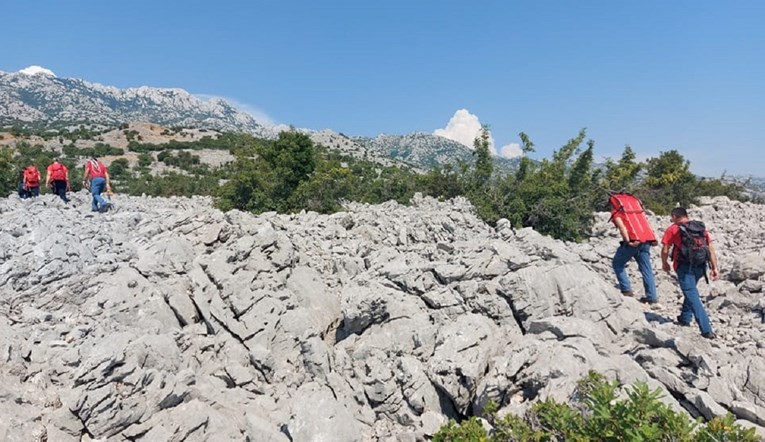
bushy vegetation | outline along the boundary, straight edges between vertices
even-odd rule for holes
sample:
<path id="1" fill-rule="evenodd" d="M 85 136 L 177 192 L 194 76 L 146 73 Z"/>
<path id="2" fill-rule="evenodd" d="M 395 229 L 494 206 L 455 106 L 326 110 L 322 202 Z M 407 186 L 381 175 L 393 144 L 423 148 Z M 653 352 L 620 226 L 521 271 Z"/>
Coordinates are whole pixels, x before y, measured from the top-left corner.
<path id="1" fill-rule="evenodd" d="M 158 144 L 148 143 L 142 143 L 136 140 L 134 136 L 129 139 L 128 150 L 134 152 L 146 152 L 176 150 L 200 150 L 204 149 L 217 150 L 232 150 L 253 138 L 249 136 L 242 134 L 225 133 L 216 138 L 206 135 L 195 141 L 183 141 L 171 140 L 165 143 Z"/>
<path id="2" fill-rule="evenodd" d="M 509 414 L 500 418 L 496 416 L 497 405 L 492 403 L 484 410 L 486 419 L 493 428 L 491 432 L 486 431 L 478 418 L 472 417 L 459 423 L 452 420 L 434 435 L 433 442 L 511 442 L 569 441 L 574 442 L 597 441 L 666 441 L 689 442 L 754 442 L 760 440 L 753 429 L 746 429 L 734 423 L 734 417 L 730 414 L 704 423 L 700 420 L 694 421 L 684 414 L 677 412 L 662 402 L 660 389 L 650 390 L 646 384 L 639 382 L 626 389 L 626 397 L 618 398 L 618 382 L 607 380 L 604 376 L 591 371 L 580 381 L 570 403 L 560 403 L 551 398 L 535 403 L 523 418 Z"/>
<path id="3" fill-rule="evenodd" d="M 246 210 L 260 213 L 268 211 L 293 212 L 305 209 L 329 214 L 340 209 L 342 200 L 372 203 L 379 203 L 393 199 L 405 203 L 420 189 L 421 177 L 412 170 L 399 167 L 386 166 L 337 154 L 320 147 L 316 147 L 307 135 L 296 132 L 282 132 L 276 141 L 257 140 L 249 146 L 235 150 L 236 160 L 232 167 L 232 172 L 218 194 L 220 207 L 225 210 L 234 209 Z"/>
<path id="4" fill-rule="evenodd" d="M 658 214 L 667 214 L 677 203 L 686 207 L 697 202 L 698 197 L 724 195 L 734 199 L 745 200 L 741 186 L 724 183 L 718 179 L 699 179 L 690 172 L 689 162 L 676 151 L 663 152 L 657 157 L 648 159 L 645 163 L 637 162 L 633 151 L 628 145 L 618 161 L 608 160 L 604 166 L 597 167 L 593 164 L 595 143 L 590 139 L 585 143 L 586 134 L 585 129 L 554 153 L 551 158 L 536 162 L 523 157 L 515 174 L 504 176 L 486 173 L 491 164 L 481 160 L 486 154 L 485 140 L 488 129 L 484 128 L 483 134 L 476 140 L 476 161 L 472 166 L 458 165 L 447 172 L 432 171 L 424 190 L 434 196 L 449 197 L 459 194 L 467 196 L 474 205 L 479 216 L 491 225 L 501 218 L 508 218 L 515 227 L 532 227 L 542 233 L 560 239 L 578 241 L 588 236 L 591 228 L 593 211 L 604 209 L 610 191 L 626 190 L 632 192 L 641 198 L 647 208 Z M 520 133 L 524 153 L 534 152 L 534 146 L 529 137 Z"/>
<path id="5" fill-rule="evenodd" d="M 115 179 L 114 191 L 137 194 L 190 196 L 195 194 L 216 195 L 219 208 L 245 210 L 259 213 L 267 211 L 290 212 L 309 210 L 325 213 L 341 210 L 343 201 L 381 203 L 392 199 L 405 204 L 417 192 L 443 199 L 464 196 L 469 199 L 482 219 L 491 224 L 502 218 L 508 218 L 514 227 L 532 227 L 540 232 L 560 239 L 577 241 L 589 236 L 594 210 L 603 210 L 610 190 L 627 190 L 639 196 L 650 211 L 665 215 L 677 204 L 687 206 L 696 202 L 698 197 L 724 195 L 734 199 L 745 199 L 741 187 L 713 179 L 699 179 L 690 172 L 690 162 L 674 149 L 640 163 L 628 145 L 618 160 L 608 159 L 604 165 L 594 165 L 595 145 L 583 129 L 548 158 L 537 162 L 524 155 L 513 174 L 496 173 L 490 152 L 488 127 L 484 127 L 474 144 L 473 161 L 442 165 L 422 174 L 406 167 L 385 166 L 366 160 L 343 155 L 314 144 L 307 135 L 294 131 L 282 132 L 276 140 L 261 140 L 245 134 L 223 134 L 216 138 L 206 136 L 194 141 L 172 141 L 161 144 L 141 143 L 125 124 L 120 130 L 131 135 L 127 150 L 139 153 L 137 163 L 131 171 L 126 159 L 117 160 L 110 168 Z M 7 170 L 1 170 L 3 187 L 7 192 L 15 188 L 19 167 L 33 162 L 43 170 L 56 154 L 22 141 L 17 144 L 16 154 L 5 160 Z M 122 150 L 99 142 L 92 148 L 78 148 L 71 144 L 65 146 L 62 161 L 71 169 L 83 157 L 124 154 Z M 204 164 L 194 152 L 203 149 L 229 150 L 236 158 L 232 164 L 214 168 Z M 524 154 L 534 152 L 534 144 L 526 134 L 520 133 Z M 84 126 L 74 132 L 66 132 L 68 136 L 94 136 Z M 156 160 L 172 169 L 158 174 L 151 166 Z"/>
<path id="6" fill-rule="evenodd" d="M 72 144 L 63 146 L 63 151 L 64 155 L 72 158 L 81 157 L 89 158 L 94 157 L 115 156 L 124 154 L 124 149 L 114 147 L 110 145 L 102 143 L 97 143 L 91 148 L 79 148 Z"/>

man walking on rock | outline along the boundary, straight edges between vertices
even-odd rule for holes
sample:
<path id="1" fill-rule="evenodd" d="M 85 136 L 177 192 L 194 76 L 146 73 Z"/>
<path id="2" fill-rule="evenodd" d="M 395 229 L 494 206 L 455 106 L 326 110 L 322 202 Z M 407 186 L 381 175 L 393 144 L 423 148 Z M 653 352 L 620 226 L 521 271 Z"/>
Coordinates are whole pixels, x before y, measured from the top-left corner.
<path id="1" fill-rule="evenodd" d="M 645 294 L 639 301 L 648 304 L 658 304 L 658 298 L 654 275 L 651 263 L 650 250 L 652 246 L 658 244 L 641 208 L 638 218 L 635 211 L 613 210 L 611 219 L 619 231 L 622 240 L 612 259 L 612 267 L 616 275 L 620 291 L 626 296 L 634 296 L 626 268 L 627 263 L 632 259 L 636 261 L 641 275 Z M 636 233 L 637 226 L 644 232 L 642 237 Z M 628 227 L 627 222 L 637 223 L 641 222 L 640 226 L 632 225 Z M 628 214 L 633 215 L 631 219 L 627 218 Z"/>
<path id="2" fill-rule="evenodd" d="M 67 193 L 70 189 L 68 170 L 66 166 L 60 162 L 58 158 L 56 158 L 51 165 L 48 166 L 46 176 L 46 187 L 51 188 L 54 194 L 58 195 L 65 203 L 68 203 Z"/>
<path id="3" fill-rule="evenodd" d="M 106 166 L 96 158 L 92 158 L 85 164 L 82 182 L 84 188 L 89 177 L 91 183 L 90 192 L 92 196 L 92 211 L 97 212 L 105 212 L 111 208 L 111 204 L 106 201 L 101 195 L 105 190 L 107 194 L 111 194 L 110 178 Z"/>
<path id="4" fill-rule="evenodd" d="M 702 223 L 696 221 L 692 227 L 686 209 L 679 207 L 673 209 L 670 215 L 673 224 L 667 228 L 662 239 L 663 248 L 661 253 L 662 267 L 664 271 L 669 273 L 671 269 L 668 260 L 671 247 L 673 264 L 684 299 L 681 312 L 677 319 L 680 325 L 689 326 L 694 317 L 704 338 L 711 339 L 717 338 L 706 311 L 702 303 L 697 286 L 698 280 L 705 276 L 708 264 L 711 278 L 715 281 L 719 276 L 719 272 L 716 254 L 708 232 Z M 694 255 L 700 252 L 704 258 L 700 261 L 690 258 L 685 255 Z"/>

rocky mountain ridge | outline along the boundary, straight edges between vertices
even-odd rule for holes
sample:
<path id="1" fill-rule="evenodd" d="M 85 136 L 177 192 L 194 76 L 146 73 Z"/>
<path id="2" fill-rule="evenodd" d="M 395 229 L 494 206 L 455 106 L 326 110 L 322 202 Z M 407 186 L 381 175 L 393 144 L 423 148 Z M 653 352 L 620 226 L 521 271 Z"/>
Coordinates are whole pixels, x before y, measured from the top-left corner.
<path id="1" fill-rule="evenodd" d="M 437 166 L 443 166 L 448 164 L 455 165 L 460 162 L 464 162 L 470 164 L 474 161 L 473 150 L 458 142 L 439 136 L 422 132 L 416 132 L 411 134 L 401 135 L 391 135 L 383 134 L 373 138 L 369 137 L 352 137 L 353 142 L 362 145 L 367 150 L 381 156 L 396 159 L 407 163 L 416 165 L 422 169 L 428 170 Z M 510 159 L 494 156 L 495 167 L 498 171 L 507 173 L 513 171 L 517 166 L 519 159 Z"/>
<path id="2" fill-rule="evenodd" d="M 221 98 L 201 100 L 182 89 L 142 87 L 122 89 L 74 78 L 60 78 L 42 73 L 30 74 L 0 72 L 0 122 L 5 124 L 39 122 L 64 123 L 86 123 L 116 126 L 126 122 L 146 121 L 167 126 L 198 127 L 230 131 L 242 131 L 269 136 L 273 135 L 270 129 L 256 122 L 252 116 L 235 108 Z"/>
<path id="3" fill-rule="evenodd" d="M 593 237 L 582 245 L 560 242 L 501 220 L 495 229 L 478 220 L 466 199 L 443 202 L 416 196 L 410 208 L 391 202 L 376 206 L 349 204 L 346 212 L 334 214 L 256 215 L 212 209 L 210 199 L 115 197 L 116 212 L 90 214 L 87 193 L 79 193 L 67 207 L 51 195 L 23 201 L 11 196 L 0 202 L 0 381 L 0 440 L 88 441 L 254 440 L 263 441 L 425 441 L 449 418 L 477 414 L 490 399 L 499 403 L 502 412 L 520 413 L 546 396 L 566 400 L 580 377 L 591 368 L 628 384 L 640 379 L 664 392 L 663 400 L 679 411 L 707 419 L 731 411 L 740 423 L 765 432 L 765 305 L 761 299 L 765 280 L 765 208 L 721 198 L 707 199 L 690 213 L 708 224 L 719 253 L 723 279 L 700 287 L 719 339 L 704 340 L 696 327 L 682 327 L 673 322 L 682 302 L 677 284 L 654 260 L 661 305 L 650 308 L 620 294 L 609 264 L 618 236 L 606 213 L 597 214 Z M 650 217 L 659 235 L 669 223 L 667 217 Z M 640 285 L 635 266 L 629 268 L 634 285 Z"/>
<path id="4" fill-rule="evenodd" d="M 21 73 L 0 72 L 0 126 L 36 124 L 92 124 L 115 127 L 124 123 L 144 123 L 162 126 L 223 131 L 246 132 L 262 138 L 274 138 L 288 126 L 264 124 L 220 98 L 202 100 L 182 89 L 142 87 L 123 89 L 73 78 L 58 78 L 43 67 Z M 350 137 L 332 130 L 297 129 L 310 135 L 315 141 L 358 157 L 369 157 L 386 164 L 404 164 L 419 170 L 429 170 L 432 166 L 471 160 L 472 149 L 457 142 L 433 134 L 418 133 L 403 135 L 382 135 L 375 137 Z M 495 157 L 498 170 L 512 170 L 514 162 L 505 158 Z"/>

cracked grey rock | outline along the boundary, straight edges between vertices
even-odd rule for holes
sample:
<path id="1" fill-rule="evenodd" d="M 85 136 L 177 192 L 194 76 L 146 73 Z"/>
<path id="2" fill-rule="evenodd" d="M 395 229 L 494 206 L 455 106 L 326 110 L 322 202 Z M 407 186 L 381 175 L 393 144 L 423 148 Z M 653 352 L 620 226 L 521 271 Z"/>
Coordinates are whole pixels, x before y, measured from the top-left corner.
<path id="1" fill-rule="evenodd" d="M 216 211 L 209 198 L 116 198 L 121 210 L 102 216 L 90 215 L 87 194 L 73 194 L 73 204 L 64 210 L 49 194 L 27 203 L 12 197 L 0 201 L 0 380 L 0 438 L 27 440 L 29 435 L 72 441 L 85 432 L 104 440 L 295 440 L 425 440 L 447 419 L 479 412 L 492 399 L 506 412 L 522 413 L 543 398 L 568 400 L 579 378 L 592 368 L 627 385 L 640 380 L 664 393 L 662 400 L 678 411 L 708 418 L 728 409 L 744 424 L 761 428 L 765 396 L 765 332 L 760 257 L 765 245 L 763 207 L 716 198 L 689 210 L 708 225 L 719 254 L 722 280 L 698 285 L 719 339 L 701 339 L 697 326 L 681 327 L 674 322 L 683 300 L 673 276 L 658 271 L 657 250 L 653 259 L 661 305 L 646 306 L 619 294 L 610 264 L 619 236 L 605 213 L 596 213 L 592 237 L 582 244 L 564 243 L 500 221 L 494 229 L 479 221 L 466 199 L 442 201 L 416 196 L 409 208 L 393 201 L 376 206 L 348 202 L 345 212 L 327 216 L 310 212 L 288 215 Z M 670 220 L 650 214 L 659 236 Z M 635 264 L 627 265 L 634 286 L 641 285 Z"/>

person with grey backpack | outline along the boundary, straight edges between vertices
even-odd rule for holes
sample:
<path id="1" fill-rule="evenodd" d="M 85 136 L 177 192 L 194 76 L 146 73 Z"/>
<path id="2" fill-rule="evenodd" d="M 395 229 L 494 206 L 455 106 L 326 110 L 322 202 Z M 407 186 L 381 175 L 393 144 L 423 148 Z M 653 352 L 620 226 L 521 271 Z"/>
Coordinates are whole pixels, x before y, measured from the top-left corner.
<path id="1" fill-rule="evenodd" d="M 703 222 L 689 219 L 686 209 L 678 207 L 672 210 L 670 216 L 673 224 L 667 228 L 661 241 L 663 246 L 661 256 L 663 270 L 669 273 L 671 269 L 668 261 L 671 251 L 673 264 L 684 299 L 681 312 L 677 319 L 680 325 L 689 326 L 694 317 L 700 329 L 702 336 L 708 339 L 715 339 L 716 335 L 713 330 L 709 318 L 701 300 L 697 285 L 698 281 L 703 277 L 707 280 L 707 268 L 713 281 L 719 278 L 719 271 L 717 257 L 709 234 Z"/>

